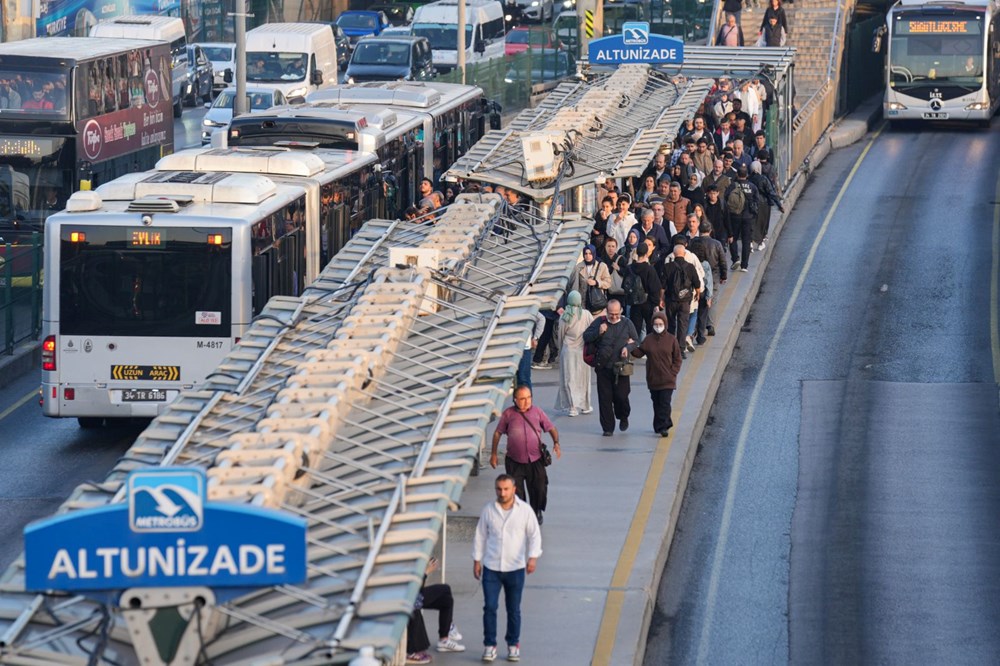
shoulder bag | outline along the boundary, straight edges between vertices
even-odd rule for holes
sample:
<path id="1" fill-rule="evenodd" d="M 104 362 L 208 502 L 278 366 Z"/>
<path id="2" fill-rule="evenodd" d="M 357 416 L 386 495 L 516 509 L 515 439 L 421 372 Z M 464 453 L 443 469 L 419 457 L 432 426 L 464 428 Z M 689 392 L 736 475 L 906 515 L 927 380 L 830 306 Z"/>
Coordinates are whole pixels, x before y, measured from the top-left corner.
<path id="1" fill-rule="evenodd" d="M 522 411 L 515 410 L 526 422 L 535 434 L 538 439 L 540 458 L 544 466 L 547 467 L 552 464 L 552 458 L 551 453 L 542 439 L 541 433 L 540 433 Z"/>

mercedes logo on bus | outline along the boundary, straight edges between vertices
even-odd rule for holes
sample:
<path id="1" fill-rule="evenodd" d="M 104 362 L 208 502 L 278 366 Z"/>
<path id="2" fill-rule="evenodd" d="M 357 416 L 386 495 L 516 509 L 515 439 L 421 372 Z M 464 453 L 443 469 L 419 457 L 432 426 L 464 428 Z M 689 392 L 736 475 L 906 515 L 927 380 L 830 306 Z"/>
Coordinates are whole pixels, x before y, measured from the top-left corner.
<path id="1" fill-rule="evenodd" d="M 94 119 L 90 119 L 85 125 L 83 133 L 83 143 L 85 154 L 89 160 L 96 161 L 102 151 L 103 143 L 103 133 L 100 124 Z"/>
<path id="2" fill-rule="evenodd" d="M 942 103 L 940 99 L 935 98 L 930 100 L 930 108 L 934 111 L 940 111 L 942 107 Z"/>

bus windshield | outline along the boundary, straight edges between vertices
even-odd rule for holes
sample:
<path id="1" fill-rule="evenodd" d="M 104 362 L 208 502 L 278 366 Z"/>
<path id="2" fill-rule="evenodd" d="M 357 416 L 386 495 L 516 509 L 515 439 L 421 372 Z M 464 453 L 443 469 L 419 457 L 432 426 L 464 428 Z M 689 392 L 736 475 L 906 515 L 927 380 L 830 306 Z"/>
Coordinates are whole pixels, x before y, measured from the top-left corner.
<path id="1" fill-rule="evenodd" d="M 8 68 L 0 68 L 0 118 L 15 116 L 41 116 L 53 120 L 68 120 L 68 104 L 67 73 L 56 70 L 15 71 Z"/>
<path id="2" fill-rule="evenodd" d="M 457 24 L 429 23 L 413 24 L 412 35 L 427 37 L 433 50 L 457 50 Z M 467 49 L 473 47 L 473 25 L 466 25 L 465 45 Z"/>
<path id="3" fill-rule="evenodd" d="M 308 58 L 305 53 L 253 52 L 248 52 L 246 58 L 248 65 L 246 81 L 275 82 L 303 81 L 306 77 Z"/>
<path id="4" fill-rule="evenodd" d="M 890 85 L 898 90 L 929 85 L 946 84 L 976 88 L 982 85 L 984 40 L 982 30 L 982 15 L 958 12 L 947 16 L 908 14 L 898 15 L 893 22 L 893 31 L 890 47 Z"/>
<path id="5" fill-rule="evenodd" d="M 59 312 L 61 333 L 65 335 L 103 335 L 169 337 L 229 337 L 231 333 L 231 231 L 221 228 L 167 228 L 82 225 L 76 226 L 64 225 L 61 231 Z M 214 234 L 222 234 L 223 244 L 209 244 L 208 237 Z M 71 242 L 72 232 L 83 241 Z"/>
<path id="6" fill-rule="evenodd" d="M 19 226 L 40 231 L 43 222 L 49 215 L 62 209 L 73 187 L 73 148 L 72 139 L 55 137 L 0 135 L 0 223 L 16 221 Z"/>

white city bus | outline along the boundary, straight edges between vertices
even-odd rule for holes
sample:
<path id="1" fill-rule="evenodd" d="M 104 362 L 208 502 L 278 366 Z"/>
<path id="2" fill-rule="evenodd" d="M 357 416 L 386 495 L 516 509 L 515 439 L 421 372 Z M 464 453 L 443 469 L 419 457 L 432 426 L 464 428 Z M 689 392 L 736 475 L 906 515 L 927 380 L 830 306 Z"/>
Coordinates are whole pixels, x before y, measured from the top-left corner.
<path id="1" fill-rule="evenodd" d="M 1000 104 L 1000 43 L 996 37 L 1000 27 L 1000 17 L 995 2 L 987 0 L 900 0 L 890 10 L 887 17 L 888 44 L 884 114 L 888 120 L 950 120 L 977 121 L 986 127 Z"/>
<path id="2" fill-rule="evenodd" d="M 65 211 L 49 217 L 45 230 L 45 280 L 43 307 L 42 409 L 47 417 L 78 417 L 81 427 L 99 426 L 106 417 L 154 417 L 183 389 L 200 384 L 234 346 L 261 305 L 271 295 L 296 295 L 305 287 L 304 223 L 305 191 L 300 187 L 278 184 L 264 176 L 217 173 L 146 172 L 127 175 L 90 192 L 77 192 L 70 198 Z"/>

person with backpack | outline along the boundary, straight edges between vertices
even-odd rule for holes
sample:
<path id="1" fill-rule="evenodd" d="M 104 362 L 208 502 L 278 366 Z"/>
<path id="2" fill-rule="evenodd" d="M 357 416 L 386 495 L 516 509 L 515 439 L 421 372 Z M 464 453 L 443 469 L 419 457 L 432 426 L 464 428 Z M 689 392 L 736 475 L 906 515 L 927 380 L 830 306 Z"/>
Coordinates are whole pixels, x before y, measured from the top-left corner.
<path id="1" fill-rule="evenodd" d="M 637 259 L 625 269 L 622 284 L 625 301 L 629 308 L 629 318 L 641 338 L 644 326 L 647 336 L 651 330 L 652 318 L 655 307 L 659 304 L 662 287 L 655 270 L 649 261 L 649 245 L 645 241 L 637 246 Z"/>
<path id="2" fill-rule="evenodd" d="M 608 302 L 606 316 L 596 318 L 584 332 L 583 337 L 585 345 L 593 345 L 594 357 L 592 362 L 597 376 L 598 406 L 603 436 L 610 437 L 614 434 L 616 419 L 622 432 L 629 428 L 630 405 L 629 401 L 630 387 L 629 373 L 623 373 L 621 364 L 635 347 L 638 335 L 631 321 L 623 317 L 623 305 L 617 300 L 613 299 Z"/>
<path id="3" fill-rule="evenodd" d="M 680 340 L 686 338 L 689 325 L 692 303 L 696 298 L 702 285 L 696 267 L 686 258 L 687 250 L 685 244 L 675 237 L 672 259 L 664 264 L 661 280 L 663 287 L 663 304 L 669 332 Z M 682 357 L 687 357 L 682 349 Z"/>
<path id="4" fill-rule="evenodd" d="M 653 430 L 662 437 L 667 437 L 673 424 L 671 416 L 671 404 L 673 391 L 677 388 L 677 380 L 682 364 L 682 354 L 677 338 L 667 331 L 667 318 L 664 313 L 658 312 L 653 315 L 651 331 L 631 353 L 636 358 L 646 357 L 646 382 L 653 405 Z"/>
<path id="5" fill-rule="evenodd" d="M 747 272 L 751 250 L 752 228 L 759 209 L 760 197 L 758 189 L 748 178 L 749 169 L 742 164 L 737 171 L 737 178 L 727 189 L 724 197 L 725 205 L 725 213 L 728 220 L 728 226 L 733 239 L 730 245 L 730 255 L 733 261 L 731 269 L 735 271 Z M 737 241 L 740 245 L 740 256 L 737 255 Z"/>

